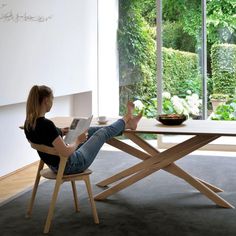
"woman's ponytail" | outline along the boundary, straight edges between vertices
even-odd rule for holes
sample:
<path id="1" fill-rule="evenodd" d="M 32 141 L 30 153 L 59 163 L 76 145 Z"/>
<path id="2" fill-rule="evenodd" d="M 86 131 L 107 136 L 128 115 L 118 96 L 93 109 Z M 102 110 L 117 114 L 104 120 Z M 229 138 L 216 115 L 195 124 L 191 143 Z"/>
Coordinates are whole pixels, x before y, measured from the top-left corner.
<path id="1" fill-rule="evenodd" d="M 40 86 L 36 85 L 34 85 L 31 89 L 29 93 L 26 105 L 26 117 L 25 124 L 24 126 L 26 130 L 33 129 L 35 128 L 37 119 L 40 115 L 40 109 L 43 99 L 52 95 L 52 90 L 48 87 L 44 85 Z"/>

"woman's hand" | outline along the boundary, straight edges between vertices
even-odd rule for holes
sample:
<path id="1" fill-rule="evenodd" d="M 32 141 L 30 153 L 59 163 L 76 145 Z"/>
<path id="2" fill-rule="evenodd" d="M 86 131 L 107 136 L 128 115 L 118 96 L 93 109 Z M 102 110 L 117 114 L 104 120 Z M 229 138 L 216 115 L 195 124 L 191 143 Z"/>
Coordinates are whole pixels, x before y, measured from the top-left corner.
<path id="1" fill-rule="evenodd" d="M 69 131 L 69 127 L 64 127 L 66 128 L 61 128 L 62 136 L 66 135 Z"/>
<path id="2" fill-rule="evenodd" d="M 78 144 L 84 143 L 86 141 L 88 137 L 88 135 L 87 131 L 83 133 L 77 137 L 77 140 Z"/>
<path id="3" fill-rule="evenodd" d="M 70 145 L 66 145 L 62 137 L 59 135 L 52 143 L 56 150 L 59 154 L 67 157 L 71 155 L 78 147 L 81 143 L 83 143 L 87 140 L 88 136 L 88 132 L 86 130 L 85 132 L 78 136 L 76 140 L 71 144 Z"/>

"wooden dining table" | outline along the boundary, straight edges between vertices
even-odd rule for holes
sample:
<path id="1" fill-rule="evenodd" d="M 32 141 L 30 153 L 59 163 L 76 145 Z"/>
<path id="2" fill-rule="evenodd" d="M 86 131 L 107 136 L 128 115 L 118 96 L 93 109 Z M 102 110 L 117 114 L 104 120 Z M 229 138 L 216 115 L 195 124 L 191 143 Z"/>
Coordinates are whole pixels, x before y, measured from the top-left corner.
<path id="1" fill-rule="evenodd" d="M 172 126 L 164 125 L 154 119 L 150 119 L 142 118 L 136 130 L 126 130 L 122 133 L 126 138 L 132 141 L 131 144 L 122 139 L 116 137 L 109 140 L 107 143 L 139 159 L 140 162 L 117 173 L 97 183 L 98 186 L 107 188 L 94 196 L 95 200 L 103 200 L 116 193 L 127 188 L 133 184 L 162 169 L 173 175 L 182 179 L 203 194 L 217 205 L 226 208 L 234 208 L 234 206 L 218 195 L 219 192 L 223 192 L 223 190 L 197 177 L 190 174 L 175 163 L 178 160 L 188 155 L 188 159 L 192 157 L 189 154 L 217 139 L 223 136 L 236 136 L 236 122 L 232 121 L 195 120 L 188 120 L 180 125 Z M 189 136 L 189 139 L 183 141 L 165 150 L 160 151 L 157 147 L 153 146 L 139 134 L 163 134 L 182 135 Z M 53 119 L 56 125 L 60 127 L 67 126 L 71 122 L 72 118 L 58 117 Z M 97 125 L 95 119 L 91 125 Z M 201 162 L 202 158 L 198 160 Z M 109 121 L 112 122 L 113 118 Z"/>

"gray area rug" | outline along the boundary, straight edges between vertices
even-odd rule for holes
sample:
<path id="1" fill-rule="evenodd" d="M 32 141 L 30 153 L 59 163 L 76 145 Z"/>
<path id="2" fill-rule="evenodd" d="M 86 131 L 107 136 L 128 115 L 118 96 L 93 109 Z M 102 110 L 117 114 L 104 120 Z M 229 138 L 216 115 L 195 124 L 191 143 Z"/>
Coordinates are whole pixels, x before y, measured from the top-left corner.
<path id="1" fill-rule="evenodd" d="M 182 180 L 162 171 L 153 174 L 124 190 L 110 197 L 105 201 L 96 201 L 100 224 L 94 225 L 91 210 L 87 197 L 86 188 L 82 182 L 77 183 L 81 210 L 80 213 L 75 213 L 74 209 L 72 192 L 70 183 L 65 183 L 62 187 L 58 199 L 49 235 L 94 235 L 106 235 L 110 236 L 127 235 L 131 236 L 142 235 L 149 235 L 172 236 L 176 235 L 185 236 L 198 236 L 202 235 L 215 236 L 236 236 L 236 210 L 220 208 L 192 187 Z M 27 192 L 13 200 L 0 207 L 0 236 L 29 235 L 42 235 L 44 225 L 52 192 L 54 181 L 46 181 L 39 186 L 38 192 L 34 206 L 32 218 L 28 219 L 24 218 L 27 205 L 31 192 Z M 236 207 L 236 158 L 232 157 L 202 156 L 190 155 L 176 162 L 180 166 L 194 175 L 224 189 L 225 192 L 218 194 Z M 95 184 L 106 177 L 139 161 L 137 159 L 121 152 L 101 151 L 91 167 L 93 171 L 91 179 L 94 194 L 99 193 L 102 189 L 96 186 Z"/>

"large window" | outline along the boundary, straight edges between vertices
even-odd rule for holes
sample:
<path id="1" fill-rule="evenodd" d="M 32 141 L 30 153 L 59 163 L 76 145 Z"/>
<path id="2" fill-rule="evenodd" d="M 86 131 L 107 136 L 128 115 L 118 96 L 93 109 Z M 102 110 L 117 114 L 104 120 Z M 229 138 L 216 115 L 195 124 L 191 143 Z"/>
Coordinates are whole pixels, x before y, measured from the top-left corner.
<path id="1" fill-rule="evenodd" d="M 159 113 L 184 113 L 191 119 L 236 119 L 236 98 L 235 94 L 236 82 L 236 21 L 235 17 L 236 11 L 236 4 L 230 0 L 219 1 L 215 0 L 144 0 L 140 1 L 124 0 L 119 0 L 118 50 L 119 60 L 119 84 L 120 114 L 124 113 L 124 105 L 128 99 L 136 100 L 137 108 L 144 109 L 145 117 L 154 117 Z M 217 99 L 219 101 L 217 109 L 214 104 Z"/>
<path id="2" fill-rule="evenodd" d="M 166 0 L 145 0 L 141 1 L 123 0 L 119 0 L 119 27 L 118 32 L 119 66 L 120 113 L 123 113 L 124 105 L 128 98 L 138 100 L 137 104 L 143 104 L 145 117 L 155 117 L 157 106 L 161 107 L 163 113 L 183 113 L 193 119 L 205 119 L 209 117 L 213 119 L 222 119 L 227 117 L 222 117 L 212 104 L 212 99 L 220 98 L 222 104 L 222 98 L 230 100 L 234 99 L 236 81 L 235 44 L 235 19 L 236 7 L 234 1 L 226 0 L 222 1 L 214 0 Z M 161 98 L 157 105 L 157 90 Z M 162 18 L 158 17 L 160 12 Z M 159 45 L 155 42 L 162 42 Z"/>
<path id="3" fill-rule="evenodd" d="M 98 0 L 98 75 L 99 79 L 98 88 L 98 99 L 99 113 L 113 116 L 124 113 L 126 101 L 130 99 L 136 100 L 137 112 L 144 108 L 144 117 L 153 118 L 160 113 L 184 113 L 191 119 L 205 119 L 236 120 L 236 98 L 235 94 L 236 82 L 236 6 L 234 1 L 228 0 L 135 0 Z M 218 102 L 217 108 L 214 106 Z"/>

